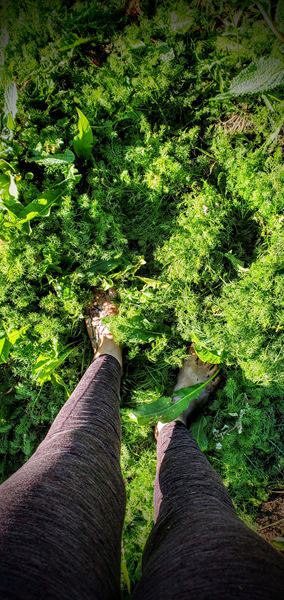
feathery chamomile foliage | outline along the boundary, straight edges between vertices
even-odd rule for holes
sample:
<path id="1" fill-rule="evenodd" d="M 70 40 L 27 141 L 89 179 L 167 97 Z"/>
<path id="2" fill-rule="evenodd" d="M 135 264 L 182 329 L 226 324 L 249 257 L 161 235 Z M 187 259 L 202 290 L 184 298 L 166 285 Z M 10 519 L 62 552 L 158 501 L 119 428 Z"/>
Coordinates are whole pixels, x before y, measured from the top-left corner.
<path id="1" fill-rule="evenodd" d="M 254 3 L 219 2 L 145 1 L 124 5 L 117 1 L 102 3 L 35 0 L 30 4 L 20 0 L 2 4 L 0 48 L 2 105 L 2 134 L 0 140 L 1 194 L 0 226 L 1 286 L 0 477 L 4 482 L 35 450 L 62 406 L 93 358 L 84 323 L 84 307 L 91 297 L 91 286 L 117 287 L 121 311 L 109 324 L 124 348 L 124 373 L 121 392 L 122 444 L 121 462 L 128 500 L 122 545 L 132 587 L 140 576 L 142 550 L 153 521 L 153 486 L 155 470 L 155 445 L 152 425 L 136 426 L 131 414 L 140 407 L 172 393 L 176 375 L 195 335 L 205 347 L 226 350 L 220 388 L 203 412 L 207 442 L 206 455 L 227 486 L 239 513 L 251 518 L 272 487 L 283 482 L 284 372 L 283 347 L 284 309 L 284 182 L 283 149 L 284 102 L 282 81 L 284 14 L 283 1 L 265 3 L 267 20 Z"/>

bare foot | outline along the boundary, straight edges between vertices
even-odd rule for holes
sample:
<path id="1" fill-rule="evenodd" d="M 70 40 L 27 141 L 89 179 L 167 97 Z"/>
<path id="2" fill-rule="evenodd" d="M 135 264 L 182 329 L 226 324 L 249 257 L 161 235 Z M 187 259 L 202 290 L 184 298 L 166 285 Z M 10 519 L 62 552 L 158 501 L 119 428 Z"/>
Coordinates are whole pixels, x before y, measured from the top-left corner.
<path id="1" fill-rule="evenodd" d="M 183 366 L 178 375 L 177 382 L 175 386 L 174 391 L 200 383 L 204 383 L 214 375 L 219 366 L 211 363 L 205 363 L 200 359 L 198 357 L 194 349 L 194 344 L 191 344 L 189 351 L 189 358 L 184 362 Z M 189 415 L 198 407 L 202 407 L 207 401 L 210 395 L 217 386 L 220 380 L 220 376 L 219 375 L 208 383 L 201 391 L 199 397 L 190 401 L 188 408 L 183 411 L 176 420 L 181 420 L 186 426 Z M 158 422 L 155 429 L 155 437 L 157 438 L 159 432 L 165 424 L 161 422 Z M 176 402 L 182 397 L 177 394 L 173 395 L 173 402 Z"/>
<path id="2" fill-rule="evenodd" d="M 210 363 L 205 363 L 200 359 L 198 357 L 194 349 L 194 344 L 191 344 L 189 351 L 189 358 L 184 362 L 183 366 L 178 375 L 177 382 L 174 391 L 177 391 L 182 388 L 198 384 L 199 383 L 204 383 L 214 375 L 218 369 L 218 365 Z M 220 376 L 217 376 L 204 387 L 201 391 L 199 397 L 190 401 L 188 408 L 184 410 L 178 418 L 186 424 L 189 416 L 197 407 L 202 407 L 208 400 L 210 395 L 217 386 L 220 380 Z M 173 396 L 173 402 L 177 402 L 181 397 L 178 394 Z"/>
<path id="3" fill-rule="evenodd" d="M 86 327 L 94 350 L 95 358 L 103 354 L 110 354 L 116 358 L 122 367 L 122 353 L 120 345 L 115 342 L 113 334 L 109 330 L 106 325 L 102 322 L 101 318 L 108 316 L 118 314 L 118 308 L 114 301 L 117 295 L 114 288 L 110 288 L 107 292 L 96 289 L 94 291 L 94 297 L 87 307 L 86 312 Z"/>

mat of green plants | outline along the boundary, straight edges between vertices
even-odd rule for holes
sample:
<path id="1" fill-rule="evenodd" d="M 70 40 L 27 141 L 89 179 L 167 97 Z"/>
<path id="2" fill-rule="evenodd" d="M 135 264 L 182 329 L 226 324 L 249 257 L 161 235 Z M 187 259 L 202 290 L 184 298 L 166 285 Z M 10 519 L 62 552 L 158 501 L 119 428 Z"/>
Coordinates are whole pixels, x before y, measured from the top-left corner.
<path id="1" fill-rule="evenodd" d="M 124 368 L 121 391 L 122 444 L 121 464 L 128 495 L 123 540 L 123 587 L 125 598 L 140 577 L 142 549 L 153 524 L 153 487 L 156 463 L 153 419 L 141 426 L 137 417 L 151 402 L 171 397 L 176 377 L 192 341 L 209 350 L 221 365 L 221 384 L 208 406 L 194 416 L 191 428 L 211 464 L 220 474 L 242 519 L 252 528 L 259 504 L 268 499 L 270 489 L 283 489 L 284 365 L 283 354 L 284 304 L 284 168 L 282 159 L 284 139 L 284 0 L 268 2 L 183 1 L 80 2 L 35 0 L 24 2 L 2 2 L 0 47 L 1 91 L 0 185 L 1 189 L 1 296 L 0 475 L 3 482 L 31 456 L 94 357 L 84 324 L 84 308 L 92 296 L 92 286 L 118 289 L 120 315 L 111 318 L 110 328 L 123 346 Z"/>

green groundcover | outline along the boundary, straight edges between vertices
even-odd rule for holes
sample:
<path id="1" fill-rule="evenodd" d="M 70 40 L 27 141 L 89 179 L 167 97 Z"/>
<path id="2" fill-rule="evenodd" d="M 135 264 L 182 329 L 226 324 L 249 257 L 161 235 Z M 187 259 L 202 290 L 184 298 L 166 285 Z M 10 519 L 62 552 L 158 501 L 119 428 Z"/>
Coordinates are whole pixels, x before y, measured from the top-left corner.
<path id="1" fill-rule="evenodd" d="M 127 508 L 123 539 L 123 594 L 126 599 L 140 575 L 143 547 L 153 523 L 153 485 L 155 470 L 154 416 L 148 404 L 171 396 L 176 377 L 192 341 L 203 351 L 210 352 L 221 367 L 221 383 L 208 406 L 194 416 L 191 428 L 210 462 L 220 474 L 231 495 L 239 515 L 253 529 L 259 505 L 269 497 L 269 490 L 283 487 L 284 450 L 283 355 L 284 306 L 284 170 L 282 158 L 284 139 L 284 1 L 242 2 L 133 0 L 124 4 L 112 0 L 107 3 L 35 0 L 29 1 L 2 2 L 0 46 L 1 94 L 0 181 L 1 193 L 0 220 L 1 287 L 0 318 L 0 474 L 2 482 L 30 457 L 93 358 L 84 322 L 84 307 L 92 295 L 92 286 L 117 288 L 120 304 L 119 315 L 110 319 L 109 326 L 124 348 L 124 373 L 121 392 L 122 445 L 121 463 L 127 491 Z"/>

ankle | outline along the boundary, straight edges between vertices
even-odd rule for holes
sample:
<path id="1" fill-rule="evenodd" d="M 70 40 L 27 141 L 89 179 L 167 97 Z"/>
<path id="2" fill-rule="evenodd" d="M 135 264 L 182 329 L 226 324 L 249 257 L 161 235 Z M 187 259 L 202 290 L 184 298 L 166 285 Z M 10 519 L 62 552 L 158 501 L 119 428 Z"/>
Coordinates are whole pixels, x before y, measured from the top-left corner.
<path id="1" fill-rule="evenodd" d="M 121 367 L 122 367 L 122 350 L 120 345 L 116 343 L 113 339 L 105 338 L 99 346 L 98 350 L 95 354 L 95 358 L 103 354 L 108 354 L 112 356 L 117 359 Z"/>

